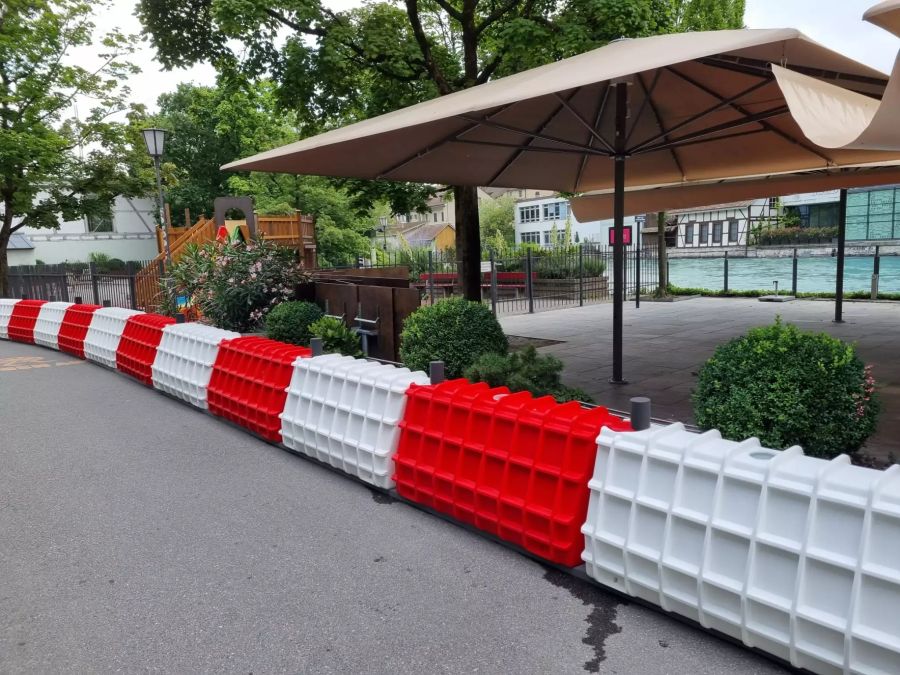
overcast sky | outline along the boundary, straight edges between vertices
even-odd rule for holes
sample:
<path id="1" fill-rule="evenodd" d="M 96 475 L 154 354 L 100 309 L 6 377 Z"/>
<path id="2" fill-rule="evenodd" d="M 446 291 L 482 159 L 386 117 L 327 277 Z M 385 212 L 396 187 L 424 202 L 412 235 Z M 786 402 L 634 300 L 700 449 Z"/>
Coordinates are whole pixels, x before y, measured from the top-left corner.
<path id="1" fill-rule="evenodd" d="M 794 27 L 828 47 L 885 72 L 890 72 L 900 44 L 900 40 L 885 31 L 862 21 L 862 13 L 871 6 L 877 4 L 877 0 L 747 0 L 746 25 L 751 28 Z M 143 70 L 131 83 L 134 100 L 146 104 L 151 110 L 155 108 L 156 97 L 162 92 L 172 90 L 178 82 L 213 83 L 216 76 L 212 68 L 204 64 L 186 70 L 162 71 L 156 62 L 153 49 L 145 43 L 132 60 Z M 98 30 L 103 31 L 116 27 L 127 33 L 140 33 L 140 25 L 134 14 L 135 0 L 113 0 L 113 9 L 96 18 Z M 352 0 L 332 0 L 328 5 L 337 10 L 362 3 Z M 90 59 L 90 53 L 84 52 L 79 58 Z"/>

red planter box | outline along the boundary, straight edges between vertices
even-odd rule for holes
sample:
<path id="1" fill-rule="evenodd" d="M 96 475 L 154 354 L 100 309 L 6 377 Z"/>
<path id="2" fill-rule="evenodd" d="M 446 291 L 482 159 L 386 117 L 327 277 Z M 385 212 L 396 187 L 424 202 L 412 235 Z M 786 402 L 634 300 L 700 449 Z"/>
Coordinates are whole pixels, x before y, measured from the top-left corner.
<path id="1" fill-rule="evenodd" d="M 98 305 L 82 304 L 74 304 L 67 309 L 60 327 L 58 338 L 59 350 L 84 359 L 84 341 L 92 320 L 94 312 L 102 307 Z"/>
<path id="2" fill-rule="evenodd" d="M 287 396 L 286 390 L 293 374 L 293 363 L 297 357 L 311 357 L 311 349 L 290 345 L 265 338 L 248 336 L 223 341 L 220 345 L 208 387 L 208 407 L 209 411 L 248 429 L 273 442 L 282 442 L 280 415 L 283 411 Z"/>
<path id="3" fill-rule="evenodd" d="M 580 529 L 585 521 L 597 447 L 595 442 L 603 425 L 618 430 L 632 430 L 629 423 L 601 408 L 587 410 L 574 403 L 559 404 L 549 396 L 536 399 L 526 392 L 512 394 L 505 388 L 490 389 L 485 383 L 472 384 L 464 380 L 453 380 L 433 386 L 411 386 L 398 448 L 395 458 L 397 490 L 402 496 L 473 525 L 552 562 L 573 566 L 580 564 L 583 539 Z"/>
<path id="4" fill-rule="evenodd" d="M 152 367 L 162 335 L 162 331 L 164 327 L 175 323 L 175 318 L 154 314 L 139 314 L 128 318 L 126 323 L 116 351 L 116 369 L 133 377 L 148 386 L 152 386 Z"/>
<path id="5" fill-rule="evenodd" d="M 43 300 L 20 300 L 14 307 L 8 325 L 8 336 L 10 340 L 34 344 L 34 328 L 42 305 L 48 302 Z"/>

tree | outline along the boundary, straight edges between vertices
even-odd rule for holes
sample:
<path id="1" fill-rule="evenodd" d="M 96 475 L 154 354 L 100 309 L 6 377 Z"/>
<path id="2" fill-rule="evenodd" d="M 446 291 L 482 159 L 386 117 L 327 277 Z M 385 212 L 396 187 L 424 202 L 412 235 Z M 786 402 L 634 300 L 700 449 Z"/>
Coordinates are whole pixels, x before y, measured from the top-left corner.
<path id="1" fill-rule="evenodd" d="M 130 121 L 138 122 L 142 111 L 126 106 L 128 89 L 120 83 L 137 70 L 126 60 L 133 39 L 115 31 L 94 42 L 100 62 L 94 69 L 72 64 L 72 50 L 93 43 L 92 4 L 78 0 L 3 0 L 0 9 L 0 210 L 0 296 L 9 295 L 7 247 L 12 234 L 23 228 L 55 228 L 64 220 L 108 213 L 111 202 L 117 195 L 140 196 L 152 190 L 148 157 L 135 146 L 137 126 L 112 120 L 114 115 L 128 111 Z M 77 117 L 72 104 L 90 100 L 94 106 Z"/>
<path id="2" fill-rule="evenodd" d="M 334 12 L 318 0 L 301 3 L 286 0 L 141 0 L 137 11 L 163 63 L 170 67 L 209 60 L 221 71 L 238 72 L 254 77 L 266 72 L 277 79 L 281 104 L 296 109 L 305 134 L 369 117 L 421 101 L 482 84 L 495 77 L 510 74 L 598 47 L 615 38 L 641 36 L 710 24 L 730 28 L 743 14 L 743 0 L 471 0 L 405 0 L 401 3 L 375 2 L 344 12 Z M 457 253 L 461 260 L 461 280 L 466 297 L 480 299 L 480 239 L 476 187 L 454 187 Z"/>
<path id="3" fill-rule="evenodd" d="M 484 199 L 479 206 L 479 216 L 481 236 L 482 241 L 499 236 L 508 247 L 515 243 L 515 200 L 511 195 L 504 195 L 495 199 Z"/>

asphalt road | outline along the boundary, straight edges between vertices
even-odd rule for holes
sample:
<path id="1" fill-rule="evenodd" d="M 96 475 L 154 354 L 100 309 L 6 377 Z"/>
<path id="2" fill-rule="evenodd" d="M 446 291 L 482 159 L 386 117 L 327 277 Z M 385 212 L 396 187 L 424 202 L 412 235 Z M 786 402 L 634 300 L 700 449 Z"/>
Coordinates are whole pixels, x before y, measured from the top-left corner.
<path id="1" fill-rule="evenodd" d="M 280 450 L 115 373 L 42 348 L 0 341 L 0 673 L 107 672 L 224 672 L 409 673 L 454 672 L 702 674 L 780 673 L 785 671 L 754 654 L 534 562 L 499 545 Z"/>

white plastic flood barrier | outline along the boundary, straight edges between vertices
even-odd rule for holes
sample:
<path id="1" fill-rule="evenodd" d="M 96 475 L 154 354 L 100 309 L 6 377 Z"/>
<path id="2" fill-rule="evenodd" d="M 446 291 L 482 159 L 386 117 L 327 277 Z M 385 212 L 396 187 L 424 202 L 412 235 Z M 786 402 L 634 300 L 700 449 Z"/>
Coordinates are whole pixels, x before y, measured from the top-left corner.
<path id="1" fill-rule="evenodd" d="M 8 326 L 14 306 L 20 301 L 15 299 L 0 298 L 0 338 L 4 339 L 8 339 Z"/>
<path id="2" fill-rule="evenodd" d="M 806 457 L 798 446 L 782 452 L 762 448 L 756 438 L 740 443 L 723 440 L 716 430 L 697 435 L 676 424 L 638 432 L 618 433 L 605 429 L 601 432 L 587 519 L 582 531 L 585 536 L 584 558 L 588 574 L 598 582 L 685 616 L 816 673 L 900 673 L 900 466 L 884 472 L 852 466 L 845 455 L 830 461 Z"/>
<path id="3" fill-rule="evenodd" d="M 61 325 L 67 309 L 74 303 L 56 301 L 44 303 L 40 308 L 34 329 L 34 339 L 35 343 L 52 349 L 58 350 L 58 337 Z"/>
<path id="4" fill-rule="evenodd" d="M 114 369 L 116 368 L 116 354 L 122 334 L 128 319 L 144 312 L 116 307 L 109 307 L 96 310 L 93 314 L 84 342 L 84 352 L 87 359 Z"/>
<path id="5" fill-rule="evenodd" d="M 429 384 L 429 378 L 424 372 L 338 355 L 327 355 L 313 358 L 297 358 L 284 411 L 281 416 L 283 442 L 287 447 L 315 458 L 371 484 L 384 488 L 393 487 L 394 457 L 399 439 L 399 424 L 406 406 L 406 391 L 412 383 Z"/>
<path id="6" fill-rule="evenodd" d="M 155 388 L 170 394 L 202 409 L 207 409 L 207 390 L 221 341 L 241 337 L 238 333 L 193 322 L 189 323 L 169 325 L 163 328 L 161 339 L 152 368 L 152 380 Z"/>

